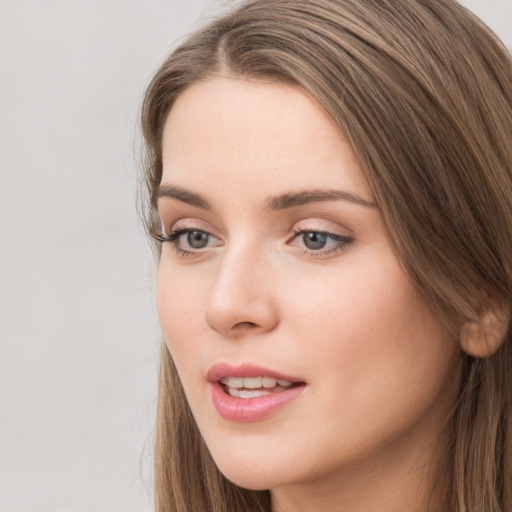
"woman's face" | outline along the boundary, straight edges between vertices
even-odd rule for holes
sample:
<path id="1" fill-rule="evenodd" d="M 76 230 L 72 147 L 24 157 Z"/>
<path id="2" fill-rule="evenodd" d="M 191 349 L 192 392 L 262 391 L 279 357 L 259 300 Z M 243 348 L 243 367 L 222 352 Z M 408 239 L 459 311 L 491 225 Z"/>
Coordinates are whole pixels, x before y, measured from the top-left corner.
<path id="1" fill-rule="evenodd" d="M 392 249 L 377 205 L 353 150 L 324 111 L 297 88 L 285 84 L 217 78 L 191 86 L 179 97 L 168 118 L 163 136 L 163 177 L 157 205 L 168 241 L 163 244 L 158 276 L 158 309 L 165 340 L 176 364 L 192 413 L 218 467 L 229 479 L 243 487 L 262 489 L 317 481 L 337 475 L 353 475 L 365 467 L 409 470 L 435 439 L 454 400 L 456 344 L 438 322 L 410 282 Z"/>

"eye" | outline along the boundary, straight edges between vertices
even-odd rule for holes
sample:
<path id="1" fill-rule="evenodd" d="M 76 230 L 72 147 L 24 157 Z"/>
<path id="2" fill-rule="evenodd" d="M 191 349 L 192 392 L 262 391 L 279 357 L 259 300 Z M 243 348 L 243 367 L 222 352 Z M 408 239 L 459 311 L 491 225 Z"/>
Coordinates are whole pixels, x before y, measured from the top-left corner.
<path id="1" fill-rule="evenodd" d="M 173 230 L 168 236 L 159 238 L 161 242 L 170 242 L 174 247 L 177 253 L 181 255 L 192 255 L 198 253 L 203 249 L 204 249 L 220 245 L 220 240 L 208 232 L 196 229 L 185 228 Z"/>
<path id="2" fill-rule="evenodd" d="M 309 254 L 316 255 L 324 255 L 338 252 L 347 249 L 350 244 L 353 240 L 352 238 L 337 234 L 321 231 L 313 231 L 301 230 L 295 232 L 293 239 L 294 243 L 292 244 L 302 248 Z"/>

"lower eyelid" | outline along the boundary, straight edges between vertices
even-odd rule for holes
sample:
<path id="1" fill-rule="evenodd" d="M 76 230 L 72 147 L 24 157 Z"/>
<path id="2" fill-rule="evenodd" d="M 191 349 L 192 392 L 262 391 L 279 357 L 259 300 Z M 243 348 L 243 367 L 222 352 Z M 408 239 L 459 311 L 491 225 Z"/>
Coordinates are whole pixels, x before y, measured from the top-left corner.
<path id="1" fill-rule="evenodd" d="M 351 240 L 344 243 L 338 244 L 334 244 L 324 249 L 316 251 L 301 248 L 305 254 L 314 257 L 319 257 L 317 258 L 332 256 L 340 255 L 349 250 L 352 244 L 353 240 Z"/>

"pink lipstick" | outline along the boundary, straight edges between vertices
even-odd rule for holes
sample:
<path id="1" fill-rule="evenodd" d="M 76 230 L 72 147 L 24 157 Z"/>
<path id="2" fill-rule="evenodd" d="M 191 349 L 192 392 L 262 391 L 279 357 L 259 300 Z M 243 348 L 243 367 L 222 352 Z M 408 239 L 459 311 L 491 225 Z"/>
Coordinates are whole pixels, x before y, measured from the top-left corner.
<path id="1" fill-rule="evenodd" d="M 210 390 L 212 401 L 216 410 L 224 419 L 237 422 L 250 422 L 260 420 L 272 414 L 275 410 L 298 397 L 304 389 L 306 383 L 297 378 L 247 363 L 237 366 L 232 366 L 225 363 L 221 363 L 213 366 L 207 373 L 207 379 L 210 383 Z"/>

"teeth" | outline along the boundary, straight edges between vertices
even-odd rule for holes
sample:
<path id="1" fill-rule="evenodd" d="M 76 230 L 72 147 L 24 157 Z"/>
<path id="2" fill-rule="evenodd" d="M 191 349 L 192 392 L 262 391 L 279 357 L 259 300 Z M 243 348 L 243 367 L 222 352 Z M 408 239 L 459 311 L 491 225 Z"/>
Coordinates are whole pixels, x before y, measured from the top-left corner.
<path id="1" fill-rule="evenodd" d="M 273 388 L 278 384 L 283 387 L 288 387 L 292 385 L 292 383 L 288 381 L 284 380 L 280 380 L 270 377 L 258 377 L 252 378 L 244 377 L 224 377 L 219 380 L 221 384 L 228 386 L 230 388 L 235 388 L 258 389 L 263 387 L 268 389 Z"/>
<path id="2" fill-rule="evenodd" d="M 262 380 L 262 386 L 265 388 L 271 388 L 275 387 L 277 383 L 277 379 L 268 377 L 263 377 Z"/>
<path id="3" fill-rule="evenodd" d="M 250 389 L 254 389 L 261 388 L 262 386 L 262 377 L 258 377 L 254 378 L 244 378 L 243 381 L 243 385 L 242 387 Z"/>
<path id="4" fill-rule="evenodd" d="M 244 378 L 225 377 L 227 378 L 221 378 L 220 381 L 223 384 L 228 386 L 232 388 L 240 388 L 244 387 Z"/>

